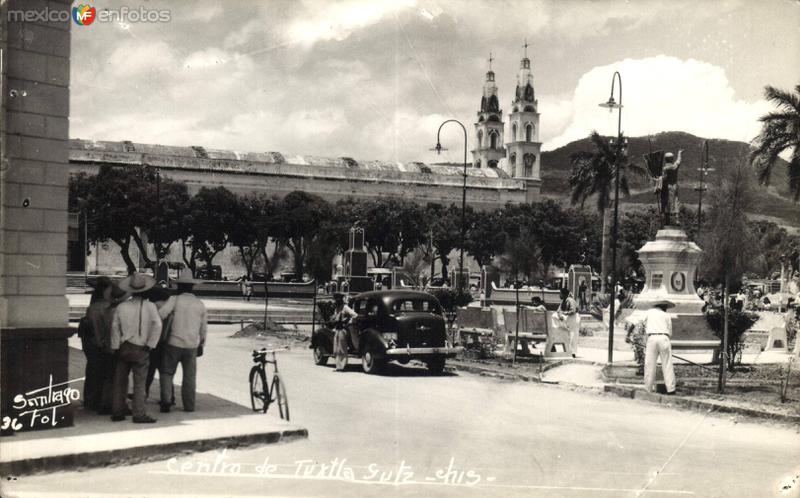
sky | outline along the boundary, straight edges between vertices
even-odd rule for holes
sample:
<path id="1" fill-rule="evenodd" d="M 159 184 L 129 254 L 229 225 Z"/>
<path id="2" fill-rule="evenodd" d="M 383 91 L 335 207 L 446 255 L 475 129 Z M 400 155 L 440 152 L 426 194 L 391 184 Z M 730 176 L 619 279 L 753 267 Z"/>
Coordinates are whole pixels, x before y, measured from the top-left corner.
<path id="1" fill-rule="evenodd" d="M 431 152 L 440 123 L 455 118 L 466 125 L 469 150 L 474 146 L 474 128 L 490 52 L 506 124 L 526 39 L 540 112 L 540 136 L 544 150 L 552 150 L 597 130 L 602 134 L 616 134 L 617 115 L 597 106 L 609 98 L 613 73 L 619 70 L 623 84 L 622 129 L 627 136 L 643 136 L 676 129 L 707 138 L 749 141 L 759 132 L 758 117 L 772 108 L 762 97 L 766 84 L 789 90 L 800 83 L 800 0 L 591 1 L 587 0 L 391 0 L 191 1 L 122 0 L 92 3 L 97 10 L 167 11 L 168 22 L 139 22 L 131 18 L 72 26 L 70 137 L 76 138 L 203 146 L 207 148 L 397 161 L 462 161 L 464 134 L 456 123 L 442 129 L 443 155 Z"/>

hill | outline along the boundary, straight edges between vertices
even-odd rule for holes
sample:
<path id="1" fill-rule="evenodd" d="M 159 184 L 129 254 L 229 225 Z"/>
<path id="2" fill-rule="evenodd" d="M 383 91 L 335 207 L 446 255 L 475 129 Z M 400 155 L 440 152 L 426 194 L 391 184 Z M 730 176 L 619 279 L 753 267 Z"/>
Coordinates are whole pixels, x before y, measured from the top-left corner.
<path id="1" fill-rule="evenodd" d="M 679 198 L 682 204 L 697 206 L 698 194 L 694 189 L 698 184 L 703 143 L 705 139 L 684 132 L 665 132 L 649 137 L 633 137 L 628 139 L 629 154 L 633 161 L 643 165 L 643 155 L 650 151 L 662 150 L 675 152 L 679 149 L 684 149 L 679 178 Z M 800 227 L 800 204 L 792 202 L 788 190 L 786 162 L 779 158 L 779 163 L 774 167 L 770 187 L 757 186 L 756 202 L 757 210 L 750 215 L 754 218 L 767 219 L 789 227 Z M 571 171 L 570 156 L 576 152 L 593 150 L 588 137 L 551 151 L 542 153 L 542 195 L 565 202 L 569 201 L 568 179 Z M 720 174 L 725 168 L 739 160 L 746 159 L 749 152 L 749 143 L 717 139 L 709 139 L 709 167 L 716 169 L 705 177 L 710 190 L 720 183 Z M 629 209 L 635 209 L 655 202 L 649 179 L 645 178 L 631 178 L 632 194 L 630 198 L 622 198 L 621 204 Z M 708 190 L 704 195 L 704 203 Z"/>

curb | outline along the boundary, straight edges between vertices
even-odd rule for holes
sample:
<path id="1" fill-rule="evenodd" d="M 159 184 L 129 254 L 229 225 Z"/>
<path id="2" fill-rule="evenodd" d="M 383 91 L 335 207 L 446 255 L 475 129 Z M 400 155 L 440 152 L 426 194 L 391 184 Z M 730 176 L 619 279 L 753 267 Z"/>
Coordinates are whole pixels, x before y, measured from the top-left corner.
<path id="1" fill-rule="evenodd" d="M 791 423 L 800 425 L 800 416 L 768 412 L 749 408 L 731 406 L 704 400 L 698 400 L 674 395 L 670 396 L 646 392 L 642 388 L 613 385 L 605 385 L 604 392 L 616 395 L 620 397 L 646 401 L 667 406 L 675 406 L 698 411 L 735 414 L 750 417 Z"/>
<path id="2" fill-rule="evenodd" d="M 135 464 L 174 457 L 180 454 L 209 451 L 220 448 L 238 448 L 260 444 L 272 444 L 291 441 L 309 437 L 306 428 L 246 434 L 216 438 L 177 442 L 168 444 L 155 444 L 103 451 L 89 452 L 10 461 L 0 463 L 0 476 L 15 476 L 57 471 L 73 471 L 92 468 Z"/>
<path id="3" fill-rule="evenodd" d="M 699 400 L 673 395 L 669 396 L 645 391 L 640 387 L 632 387 L 608 384 L 604 385 L 602 389 L 570 383 L 541 381 L 537 375 L 518 374 L 485 367 L 457 363 L 448 365 L 448 371 L 462 371 L 479 375 L 509 380 L 519 380 L 559 386 L 568 389 L 601 394 L 605 393 L 617 395 L 622 398 L 634 399 L 663 405 L 667 407 L 672 406 L 698 411 L 735 414 L 754 418 L 772 420 L 800 425 L 800 416 L 767 412 L 749 408 L 731 406 L 704 400 Z M 550 368 L 571 363 L 586 363 L 600 365 L 596 362 L 570 359 L 555 363 Z"/>

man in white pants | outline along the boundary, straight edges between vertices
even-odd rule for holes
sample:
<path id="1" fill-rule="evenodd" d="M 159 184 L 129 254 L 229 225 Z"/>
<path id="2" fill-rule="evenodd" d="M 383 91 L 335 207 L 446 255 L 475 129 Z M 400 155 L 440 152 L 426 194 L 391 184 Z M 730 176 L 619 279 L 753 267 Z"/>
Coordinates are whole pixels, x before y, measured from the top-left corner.
<path id="1" fill-rule="evenodd" d="M 646 340 L 644 375 L 644 386 L 646 391 L 652 392 L 654 387 L 657 367 L 657 361 L 660 357 L 667 395 L 675 394 L 676 384 L 671 351 L 671 340 L 672 328 L 670 315 L 666 313 L 667 309 L 674 307 L 673 303 L 667 300 L 653 302 L 653 307 L 645 312 L 643 323 L 645 328 Z"/>

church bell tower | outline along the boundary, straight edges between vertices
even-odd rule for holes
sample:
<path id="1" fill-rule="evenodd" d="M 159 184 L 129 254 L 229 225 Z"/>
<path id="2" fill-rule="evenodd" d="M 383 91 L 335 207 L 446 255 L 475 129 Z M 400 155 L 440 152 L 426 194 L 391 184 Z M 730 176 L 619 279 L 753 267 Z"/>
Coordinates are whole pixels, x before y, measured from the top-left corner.
<path id="1" fill-rule="evenodd" d="M 535 190 L 535 195 L 538 196 L 541 183 L 540 177 L 541 163 L 541 143 L 539 139 L 539 123 L 538 102 L 535 97 L 531 67 L 531 63 L 527 53 L 528 44 L 526 40 L 524 47 L 524 56 L 521 61 L 517 80 L 516 93 L 512 105 L 512 111 L 509 116 L 510 124 L 510 134 L 509 141 L 506 145 L 508 174 L 513 177 L 529 180 L 528 185 L 529 190 Z"/>
<path id="2" fill-rule="evenodd" d="M 496 168 L 501 160 L 505 155 L 503 144 L 504 124 L 497 94 L 497 87 L 495 81 L 495 74 L 491 68 L 493 59 L 490 53 L 489 62 L 489 70 L 486 74 L 486 80 L 483 87 L 483 94 L 479 112 L 477 113 L 478 119 L 475 124 L 476 136 L 476 145 L 473 151 L 473 167 Z"/>

